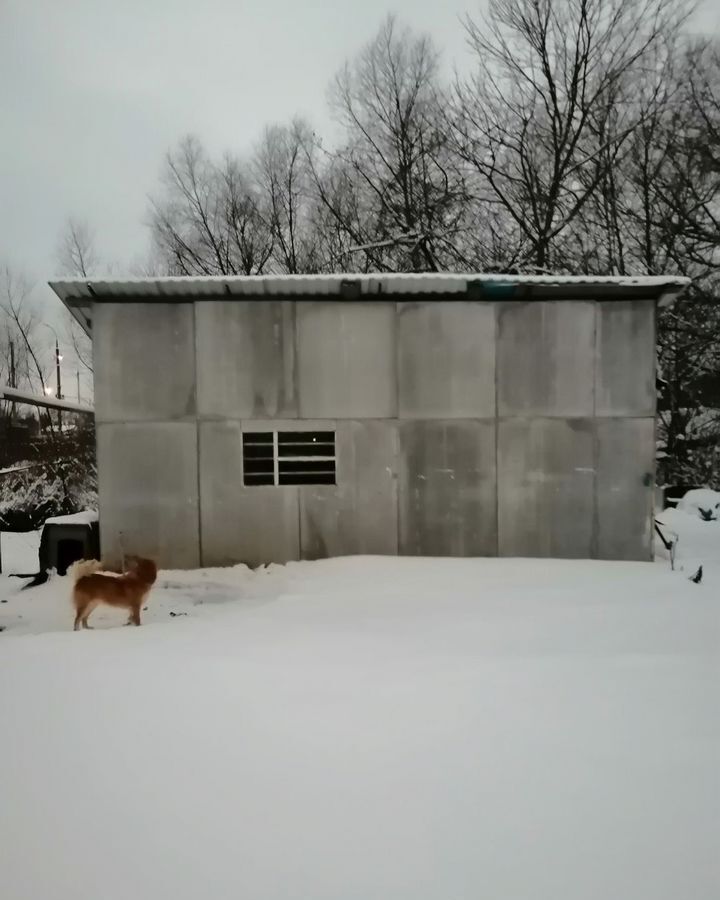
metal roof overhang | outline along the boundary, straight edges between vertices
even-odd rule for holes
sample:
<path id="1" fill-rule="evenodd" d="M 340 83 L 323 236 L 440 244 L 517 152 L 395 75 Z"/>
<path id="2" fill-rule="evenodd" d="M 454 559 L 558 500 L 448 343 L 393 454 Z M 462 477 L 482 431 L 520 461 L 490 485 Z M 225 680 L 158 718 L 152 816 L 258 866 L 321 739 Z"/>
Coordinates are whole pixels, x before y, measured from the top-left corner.
<path id="1" fill-rule="evenodd" d="M 498 274 L 494 273 L 462 274 L 435 273 L 403 274 L 353 274 L 319 275 L 171 277 L 132 279 L 91 279 L 49 282 L 50 286 L 86 332 L 90 335 L 92 323 L 92 308 L 95 303 L 114 302 L 170 303 L 221 300 L 230 298 L 241 300 L 311 300 L 332 297 L 347 301 L 392 299 L 398 301 L 425 299 L 520 300 L 651 299 L 667 305 L 686 289 L 691 280 L 677 276 L 566 276 Z"/>

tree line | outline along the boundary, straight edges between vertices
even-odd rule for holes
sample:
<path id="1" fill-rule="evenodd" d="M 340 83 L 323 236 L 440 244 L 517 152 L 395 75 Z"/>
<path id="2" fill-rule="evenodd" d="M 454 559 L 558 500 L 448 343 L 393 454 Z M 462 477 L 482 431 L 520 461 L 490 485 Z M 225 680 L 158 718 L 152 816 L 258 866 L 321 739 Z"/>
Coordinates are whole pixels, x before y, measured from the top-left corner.
<path id="1" fill-rule="evenodd" d="M 433 41 L 388 17 L 373 40 L 335 76 L 331 86 L 331 108 L 341 127 L 341 139 L 329 148 L 304 120 L 267 128 L 253 155 L 212 158 L 197 138 L 187 137 L 166 157 L 162 184 L 151 204 L 151 231 L 158 269 L 178 275 L 399 271 L 491 271 L 581 274 L 683 274 L 693 279 L 687 298 L 659 315 L 660 468 L 664 480 L 719 484 L 720 310 L 717 299 L 720 262 L 720 48 L 717 39 L 692 36 L 689 5 L 677 0 L 491 0 L 484 15 L 463 20 L 472 63 L 469 74 L 444 80 Z"/>
<path id="2" fill-rule="evenodd" d="M 469 56 L 464 72 L 444 77 L 439 52 L 431 39 L 388 17 L 375 36 L 331 81 L 330 102 L 340 135 L 330 146 L 304 119 L 267 127 L 252 152 L 212 157 L 197 137 L 186 137 L 166 155 L 160 183 L 150 202 L 151 263 L 146 274 L 199 275 L 249 275 L 269 273 L 485 271 L 603 275 L 682 274 L 693 280 L 686 298 L 660 313 L 658 342 L 661 476 L 664 480 L 720 484 L 718 437 L 720 430 L 720 307 L 718 301 L 720 258 L 720 43 L 692 34 L 691 6 L 683 0 L 490 0 L 483 15 L 463 18 Z M 88 276 L 94 263 L 92 241 L 75 224 L 64 238 L 65 270 Z"/>

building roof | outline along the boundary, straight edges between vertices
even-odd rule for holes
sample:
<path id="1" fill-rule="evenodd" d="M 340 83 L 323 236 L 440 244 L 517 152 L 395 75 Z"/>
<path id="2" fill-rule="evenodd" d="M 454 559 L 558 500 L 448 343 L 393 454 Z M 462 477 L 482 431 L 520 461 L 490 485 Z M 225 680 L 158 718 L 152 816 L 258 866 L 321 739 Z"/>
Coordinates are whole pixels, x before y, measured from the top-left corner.
<path id="1" fill-rule="evenodd" d="M 199 300 L 216 300 L 230 297 L 240 299 L 313 299 L 325 296 L 334 296 L 348 301 L 389 297 L 396 299 L 430 296 L 476 299 L 655 299 L 666 305 L 687 287 L 689 279 L 678 276 L 601 276 L 527 275 L 497 273 L 444 273 L 398 274 L 371 273 L 367 274 L 281 275 L 132 278 L 128 279 L 82 279 L 51 281 L 50 286 L 86 330 L 90 330 L 92 304 L 99 302 L 185 302 Z"/>

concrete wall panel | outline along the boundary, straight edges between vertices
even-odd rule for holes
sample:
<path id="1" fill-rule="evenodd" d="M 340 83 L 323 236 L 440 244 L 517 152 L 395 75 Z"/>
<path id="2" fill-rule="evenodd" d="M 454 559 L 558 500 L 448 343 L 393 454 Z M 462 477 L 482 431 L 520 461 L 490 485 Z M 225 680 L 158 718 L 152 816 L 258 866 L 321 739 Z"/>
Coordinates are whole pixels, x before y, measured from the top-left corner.
<path id="1" fill-rule="evenodd" d="M 198 302 L 196 306 L 196 332 L 198 387 L 198 413 L 199 417 L 262 418 L 291 417 L 297 415 L 297 398 L 295 388 L 295 309 L 293 303 L 267 300 L 259 302 L 248 301 Z"/>
<path id="2" fill-rule="evenodd" d="M 197 477 L 197 431 L 194 423 L 177 423 L 97 424 L 97 443 L 99 482 L 99 509 L 103 560 L 118 563 L 123 551 L 152 557 L 164 568 L 193 568 L 199 566 L 198 484 Z"/>
<path id="3" fill-rule="evenodd" d="M 337 486 L 304 486 L 299 489 L 301 513 L 301 553 L 304 560 L 355 554 L 394 555 L 398 550 L 397 480 L 396 473 L 397 449 L 397 428 L 394 422 L 379 421 L 359 422 L 337 422 L 336 438 Z"/>
<path id="4" fill-rule="evenodd" d="M 654 416 L 656 403 L 655 364 L 656 351 L 655 342 L 655 301 L 604 301 L 597 304 L 597 331 L 596 416 L 632 416 L 645 417 Z"/>
<path id="5" fill-rule="evenodd" d="M 251 564 L 344 554 L 505 555 L 650 559 L 654 443 L 654 303 L 644 301 L 497 303 L 442 301 L 408 303 L 323 300 L 293 303 L 224 301 L 189 304 L 96 304 L 94 315 L 101 528 L 104 552 L 112 562 L 123 550 L 155 555 L 163 566 L 189 567 L 244 562 Z M 337 486 L 243 487 L 241 430 L 336 429 L 339 480 Z"/>
<path id="6" fill-rule="evenodd" d="M 500 421 L 498 435 L 498 512 L 499 554 L 503 556 L 534 557 L 589 558 L 593 555 L 594 492 L 595 483 L 594 460 L 594 429 L 592 420 L 526 419 Z"/>
<path id="7" fill-rule="evenodd" d="M 511 301 L 498 304 L 497 386 L 499 415 L 578 417 L 593 415 L 594 400 L 595 303 L 582 301 L 528 302 Z"/>
<path id="8" fill-rule="evenodd" d="M 207 566 L 218 566 L 244 563 L 251 566 L 300 559 L 298 490 L 293 487 L 243 487 L 241 423 L 236 421 L 205 421 L 200 424 L 200 486 L 201 508 L 202 563 Z M 276 423 L 254 422 L 247 430 L 276 428 Z"/>
<path id="9" fill-rule="evenodd" d="M 398 311 L 398 387 L 400 418 L 426 419 L 437 418 L 475 418 L 494 417 L 496 405 L 495 392 L 495 306 L 491 303 L 469 302 L 436 302 L 402 303 Z"/>
<path id="10" fill-rule="evenodd" d="M 98 422 L 172 420 L 194 419 L 196 409 L 195 396 L 195 362 L 193 306 L 186 303 L 158 304 L 128 304 L 103 303 L 95 305 L 93 314 L 94 372 L 96 418 Z"/>
<path id="11" fill-rule="evenodd" d="M 496 522 L 495 421 L 457 421 L 400 422 L 400 553 L 408 555 L 446 556 L 474 556 L 497 555 Z"/>
<path id="12" fill-rule="evenodd" d="M 653 555 L 653 515 L 655 456 L 655 424 L 652 418 L 598 420 L 596 425 L 598 446 L 597 514 L 597 556 L 602 559 L 651 560 Z"/>
<path id="13" fill-rule="evenodd" d="M 297 341 L 299 404 L 300 416 L 304 418 L 379 418 L 394 417 L 397 413 L 397 389 L 395 335 L 396 305 L 389 302 L 337 302 L 302 302 L 297 304 Z"/>

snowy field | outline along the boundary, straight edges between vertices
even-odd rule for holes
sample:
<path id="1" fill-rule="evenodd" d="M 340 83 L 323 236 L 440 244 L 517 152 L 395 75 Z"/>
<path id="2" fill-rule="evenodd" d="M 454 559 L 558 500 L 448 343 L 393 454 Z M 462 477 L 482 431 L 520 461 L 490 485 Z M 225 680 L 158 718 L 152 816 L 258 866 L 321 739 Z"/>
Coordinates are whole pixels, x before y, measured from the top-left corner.
<path id="1" fill-rule="evenodd" d="M 18 595 L 16 581 L 0 577 L 0 710 L 3 724 L 0 755 L 0 895 L 6 900 L 476 900 L 714 900 L 720 892 L 720 524 L 675 511 L 663 517 L 681 536 L 678 572 L 662 560 L 653 565 L 562 561 L 347 559 L 250 571 L 245 569 L 162 572 L 140 629 L 122 628 L 123 614 L 94 615 L 97 631 L 73 634 L 66 578 Z M 688 580 L 699 561 L 705 568 L 700 586 Z"/>
<path id="2" fill-rule="evenodd" d="M 17 572 L 28 573 L 37 571 L 38 565 L 38 551 L 40 540 L 40 532 L 14 533 L 0 532 L 0 552 L 3 565 L 2 569 L 3 573 L 14 571 Z"/>

